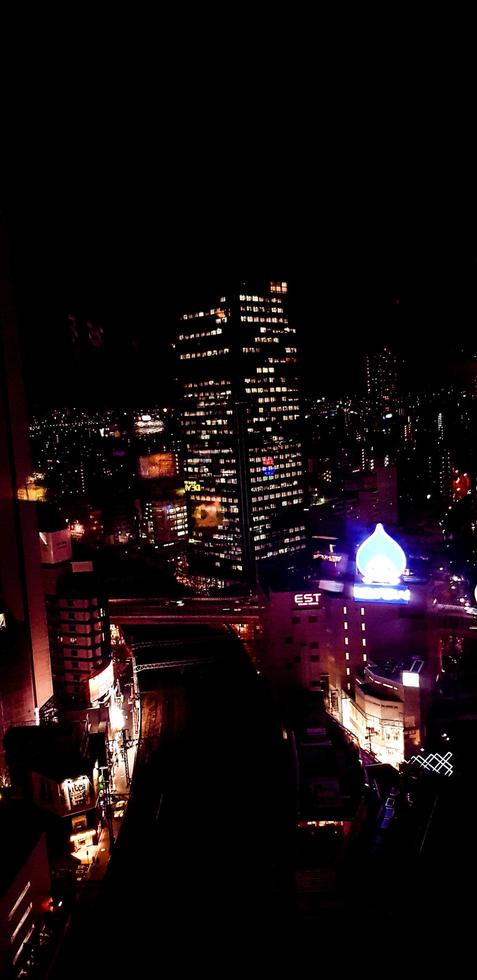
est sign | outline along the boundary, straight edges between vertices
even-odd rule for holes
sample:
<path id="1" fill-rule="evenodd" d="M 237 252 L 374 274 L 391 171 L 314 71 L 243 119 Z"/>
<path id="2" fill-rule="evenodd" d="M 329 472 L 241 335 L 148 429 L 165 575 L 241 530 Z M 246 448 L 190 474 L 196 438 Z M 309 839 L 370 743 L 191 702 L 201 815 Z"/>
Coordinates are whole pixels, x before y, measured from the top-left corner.
<path id="1" fill-rule="evenodd" d="M 294 595 L 294 604 L 299 607 L 306 606 L 318 606 L 319 604 L 320 593 L 299 593 Z"/>

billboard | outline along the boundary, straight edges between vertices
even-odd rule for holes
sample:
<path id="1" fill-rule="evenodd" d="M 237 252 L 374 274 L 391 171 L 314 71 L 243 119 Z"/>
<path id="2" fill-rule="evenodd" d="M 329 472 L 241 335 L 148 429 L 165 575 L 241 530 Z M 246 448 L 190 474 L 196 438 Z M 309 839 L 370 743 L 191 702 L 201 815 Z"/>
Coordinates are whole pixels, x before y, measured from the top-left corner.
<path id="1" fill-rule="evenodd" d="M 113 661 L 110 661 L 105 668 L 104 668 L 88 680 L 90 702 L 92 704 L 96 702 L 107 693 L 114 683 Z"/>
<path id="2" fill-rule="evenodd" d="M 198 532 L 208 536 L 213 536 L 216 532 L 224 523 L 224 516 L 221 501 L 217 499 L 215 500 L 205 500 L 199 503 L 194 502 L 192 513 L 192 517 L 194 532 Z"/>
<path id="3" fill-rule="evenodd" d="M 353 587 L 354 599 L 362 601 L 387 602 L 409 602 L 411 598 L 410 590 L 401 583 L 401 578 L 406 568 L 407 558 L 402 548 L 384 529 L 382 524 L 378 523 L 373 533 L 359 546 L 356 556 L 356 567 L 362 577 L 362 581 L 357 581 Z"/>
<path id="4" fill-rule="evenodd" d="M 43 564 L 54 565 L 71 559 L 72 552 L 71 541 L 71 534 L 69 528 L 48 532 L 39 531 L 41 560 Z"/>
<path id="5" fill-rule="evenodd" d="M 149 414 L 142 414 L 135 417 L 134 426 L 134 431 L 136 436 L 141 437 L 158 434 L 164 431 L 165 427 L 164 421 L 159 416 L 152 416 Z"/>
<path id="6" fill-rule="evenodd" d="M 140 477 L 144 479 L 158 479 L 162 478 L 175 477 L 177 472 L 176 458 L 174 453 L 156 453 L 145 456 L 140 456 L 138 461 Z"/>

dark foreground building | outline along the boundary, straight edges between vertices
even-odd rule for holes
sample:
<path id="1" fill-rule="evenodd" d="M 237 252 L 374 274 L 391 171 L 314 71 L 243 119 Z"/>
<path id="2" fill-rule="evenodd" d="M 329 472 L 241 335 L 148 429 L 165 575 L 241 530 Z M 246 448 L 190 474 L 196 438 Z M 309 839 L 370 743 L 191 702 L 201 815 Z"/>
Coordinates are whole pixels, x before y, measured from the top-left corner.
<path id="1" fill-rule="evenodd" d="M 35 505 L 35 488 L 29 450 L 27 418 L 13 288 L 9 277 L 6 238 L 0 213 L 0 528 L 0 659 L 1 737 L 11 724 L 35 724 L 39 719 L 41 710 L 52 694 L 51 670 L 41 569 L 39 539 Z"/>

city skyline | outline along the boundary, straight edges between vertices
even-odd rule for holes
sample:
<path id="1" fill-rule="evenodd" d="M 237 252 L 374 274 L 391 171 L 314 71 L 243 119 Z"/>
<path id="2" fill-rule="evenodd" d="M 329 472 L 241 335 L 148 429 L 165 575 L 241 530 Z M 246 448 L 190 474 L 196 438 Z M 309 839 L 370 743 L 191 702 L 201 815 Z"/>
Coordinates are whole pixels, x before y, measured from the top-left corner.
<path id="1" fill-rule="evenodd" d="M 301 75 L 294 93 L 290 61 L 281 57 L 282 89 L 268 73 L 265 95 L 257 91 L 242 49 L 234 94 L 216 106 L 199 84 L 183 85 L 190 54 L 181 43 L 172 73 L 158 98 L 155 73 L 162 47 L 151 30 L 138 77 L 128 77 L 133 37 L 123 51 L 110 28 L 108 48 L 119 52 L 124 86 L 110 73 L 106 100 L 85 46 L 80 66 L 63 38 L 65 112 L 41 95 L 33 125 L 21 114 L 22 138 L 6 144 L 23 157 L 0 193 L 0 220 L 11 259 L 0 272 L 0 807 L 0 974 L 19 980 L 43 976 L 63 980 L 77 964 L 85 978 L 137 975 L 179 973 L 190 953 L 195 972 L 218 962 L 225 977 L 245 954 L 247 966 L 292 951 L 294 977 L 309 952 L 312 971 L 400 959 L 419 973 L 414 946 L 407 938 L 417 916 L 426 954 L 440 921 L 450 950 L 460 952 L 473 935 L 467 887 L 477 867 L 472 821 L 477 727 L 477 247 L 472 207 L 454 140 L 455 173 L 444 167 L 441 99 L 434 116 L 427 91 L 404 104 L 401 93 L 410 68 L 402 53 L 394 66 L 397 98 L 382 99 L 381 75 L 342 85 L 342 54 L 326 66 L 322 29 L 313 32 L 313 87 Z M 218 89 L 230 45 L 206 49 L 196 40 L 201 79 L 210 62 Z M 259 60 L 279 50 L 270 27 Z M 79 103 L 68 95 L 70 78 L 78 82 Z M 179 89 L 179 111 L 172 109 L 172 90 Z M 32 106 L 41 91 L 30 85 Z"/>
<path id="2" fill-rule="evenodd" d="M 460 345 L 472 349 L 477 303 L 477 249 L 470 234 L 457 236 L 457 214 L 434 214 L 427 196 L 414 214 L 412 194 L 406 204 L 389 192 L 382 202 L 390 217 L 385 221 L 374 202 L 368 217 L 360 204 L 348 211 L 345 196 L 334 213 L 328 208 L 319 222 L 318 205 L 313 199 L 308 213 L 288 189 L 279 208 L 257 188 L 240 213 L 239 202 L 233 202 L 228 221 L 221 220 L 219 202 L 212 193 L 209 216 L 190 190 L 178 204 L 177 214 L 164 218 L 159 238 L 153 233 L 160 220 L 157 201 L 148 212 L 142 195 L 134 207 L 118 212 L 113 199 L 85 178 L 77 200 L 70 199 L 64 213 L 54 188 L 48 203 L 13 195 L 8 203 L 13 244 L 18 302 L 30 396 L 34 406 L 67 404 L 73 393 L 81 397 L 81 378 L 71 341 L 67 315 L 74 314 L 84 326 L 88 320 L 102 328 L 103 347 L 96 358 L 109 367 L 97 399 L 113 404 L 136 399 L 139 391 L 148 390 L 148 400 L 164 401 L 154 396 L 159 378 L 170 392 L 170 370 L 161 371 L 181 313 L 201 308 L 211 294 L 230 287 L 242 278 L 284 278 L 290 283 L 290 311 L 296 323 L 305 367 L 305 387 L 312 393 L 354 389 L 356 355 L 368 345 L 390 344 L 407 358 L 413 384 L 425 375 L 445 376 L 447 354 Z M 47 343 L 41 381 L 34 371 Z M 82 367 L 94 372 L 94 357 Z M 65 365 L 74 383 L 65 383 Z M 87 396 L 94 400 L 94 385 Z"/>

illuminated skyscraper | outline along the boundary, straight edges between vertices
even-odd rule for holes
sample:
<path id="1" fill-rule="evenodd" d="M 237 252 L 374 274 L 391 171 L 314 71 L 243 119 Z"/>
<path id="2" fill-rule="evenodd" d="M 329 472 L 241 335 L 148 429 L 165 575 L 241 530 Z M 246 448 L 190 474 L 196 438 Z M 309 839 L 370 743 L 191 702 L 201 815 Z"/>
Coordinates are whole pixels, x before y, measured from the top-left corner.
<path id="1" fill-rule="evenodd" d="M 35 502 L 38 490 L 33 483 L 28 437 L 28 428 L 13 290 L 8 271 L 6 240 L 0 214 L 0 599 L 1 605 L 0 656 L 0 739 L 9 725 L 35 723 L 39 718 L 39 712 L 52 695 L 51 670 L 40 558 L 40 545 Z"/>
<path id="2" fill-rule="evenodd" d="M 384 348 L 380 351 L 366 355 L 366 388 L 368 397 L 376 409 L 384 415 L 394 412 L 397 408 L 398 388 L 398 360 L 394 353 L 388 348 Z"/>
<path id="3" fill-rule="evenodd" d="M 287 317 L 287 282 L 269 282 L 258 289 L 242 283 L 240 290 L 222 298 L 211 308 L 182 316 L 177 346 L 182 387 L 181 423 L 184 448 L 184 473 L 191 523 L 191 557 L 208 569 L 254 579 L 255 560 L 302 550 L 304 544 L 302 445 L 299 436 L 299 405 L 296 334 Z"/>

